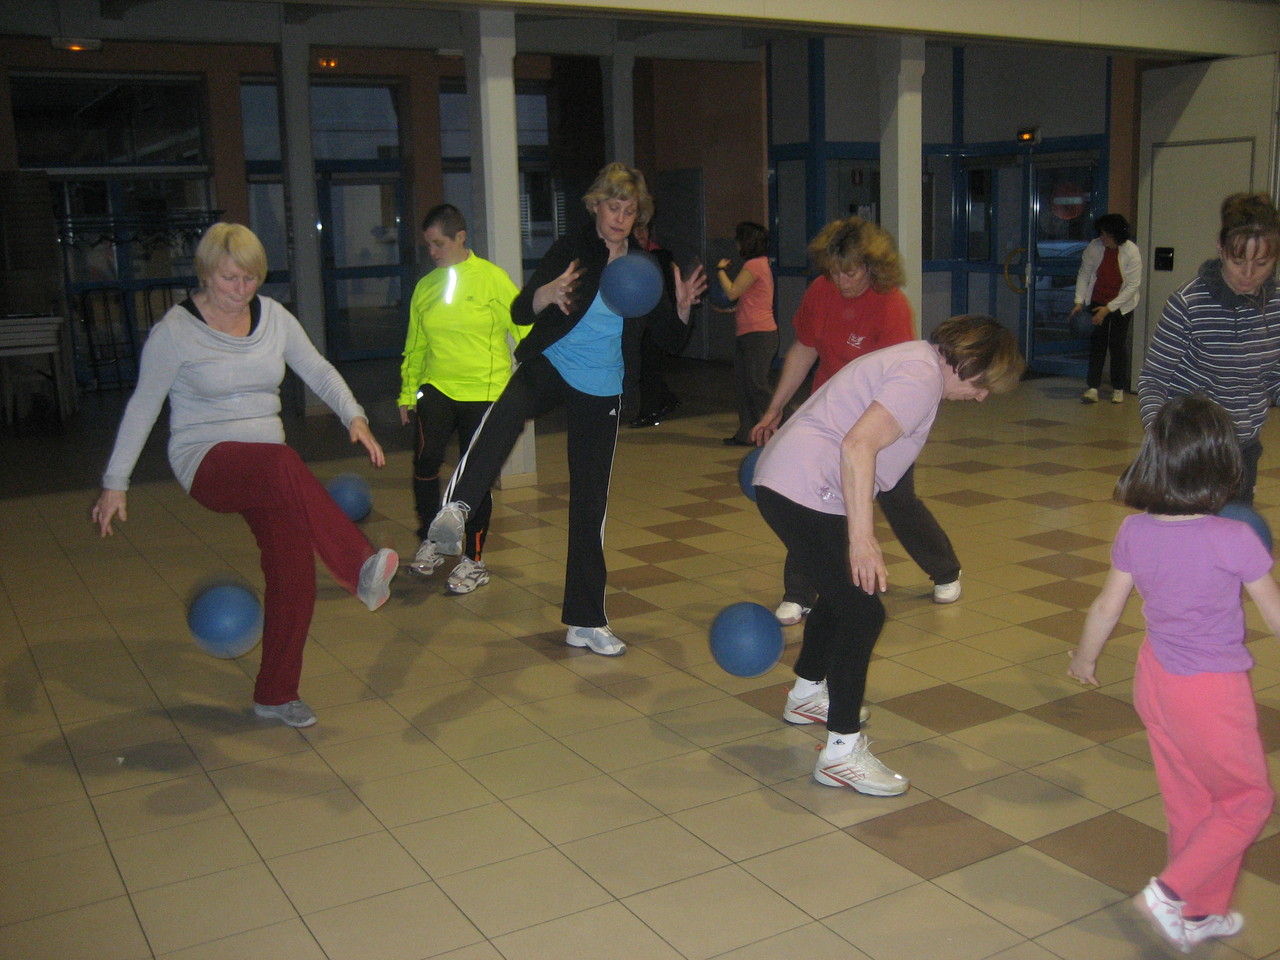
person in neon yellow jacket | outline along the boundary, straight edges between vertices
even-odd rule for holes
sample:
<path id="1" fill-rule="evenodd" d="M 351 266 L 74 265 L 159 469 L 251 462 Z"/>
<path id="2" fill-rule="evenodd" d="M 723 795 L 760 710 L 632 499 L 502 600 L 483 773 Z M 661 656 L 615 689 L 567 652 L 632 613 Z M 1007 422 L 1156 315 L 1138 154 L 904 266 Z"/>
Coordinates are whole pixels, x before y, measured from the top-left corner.
<path id="1" fill-rule="evenodd" d="M 420 544 L 408 570 L 426 578 L 445 560 L 425 537 L 441 501 L 440 471 L 449 439 L 456 435 L 462 453 L 493 402 L 506 386 L 512 370 L 512 348 L 530 329 L 513 324 L 509 307 L 519 290 L 503 269 L 473 253 L 467 246 L 466 220 L 455 206 L 441 203 L 426 213 L 421 232 L 436 267 L 418 282 L 412 297 L 398 402 L 402 424 L 415 423 L 413 486 Z M 488 493 L 467 522 L 463 554 L 446 581 L 452 593 L 470 593 L 490 580 L 481 556 L 491 517 L 492 499 Z"/>

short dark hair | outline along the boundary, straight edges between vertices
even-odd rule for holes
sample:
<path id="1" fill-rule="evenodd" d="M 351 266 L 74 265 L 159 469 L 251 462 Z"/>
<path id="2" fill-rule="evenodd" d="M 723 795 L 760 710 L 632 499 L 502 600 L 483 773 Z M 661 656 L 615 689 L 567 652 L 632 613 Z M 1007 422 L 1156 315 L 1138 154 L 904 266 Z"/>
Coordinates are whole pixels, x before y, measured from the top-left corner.
<path id="1" fill-rule="evenodd" d="M 1095 219 L 1094 224 L 1095 232 L 1100 236 L 1105 233 L 1111 236 L 1119 246 L 1131 239 L 1130 226 L 1126 218 L 1118 213 L 1108 213 Z"/>
<path id="2" fill-rule="evenodd" d="M 422 221 L 421 230 L 424 233 L 433 226 L 438 227 L 443 234 L 451 239 L 455 239 L 458 233 L 467 229 L 465 217 L 456 206 L 446 203 L 441 203 L 431 208 L 427 213 Z"/>
<path id="3" fill-rule="evenodd" d="M 763 225 L 749 221 L 738 222 L 735 231 L 735 239 L 739 254 L 744 259 L 751 259 L 767 255 L 769 244 L 769 232 Z"/>
<path id="4" fill-rule="evenodd" d="M 1249 241 L 1257 241 L 1257 249 L 1265 255 L 1274 255 L 1280 247 L 1280 217 L 1270 195 L 1266 193 L 1250 193 L 1242 192 L 1227 196 L 1222 203 L 1219 245 L 1226 256 L 1243 257 Z"/>
<path id="5" fill-rule="evenodd" d="M 1016 337 L 991 316 L 977 314 L 954 316 L 940 323 L 930 336 L 929 341 L 937 346 L 942 357 L 961 380 L 973 381 L 993 393 L 1003 393 L 1013 389 L 1020 380 L 1026 365 L 1018 350 Z"/>
<path id="6" fill-rule="evenodd" d="M 1213 400 L 1198 394 L 1173 397 L 1161 407 L 1147 429 L 1138 455 L 1121 476 L 1115 488 L 1115 498 L 1128 506 L 1158 514 L 1181 515 L 1218 512 L 1231 498 L 1239 486 L 1242 474 L 1242 459 L 1232 420 L 1227 412 Z"/>

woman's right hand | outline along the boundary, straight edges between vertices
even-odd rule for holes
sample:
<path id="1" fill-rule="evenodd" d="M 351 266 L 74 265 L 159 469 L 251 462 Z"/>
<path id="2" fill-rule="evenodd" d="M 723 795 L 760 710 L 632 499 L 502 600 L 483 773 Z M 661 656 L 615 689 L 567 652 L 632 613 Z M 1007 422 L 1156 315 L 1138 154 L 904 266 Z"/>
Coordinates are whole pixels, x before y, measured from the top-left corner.
<path id="1" fill-rule="evenodd" d="M 570 314 L 573 303 L 573 293 L 581 273 L 578 267 L 578 262 L 575 258 L 566 268 L 563 273 L 538 289 L 535 293 L 532 306 L 535 314 L 552 305 L 558 306 L 565 315 Z"/>
<path id="2" fill-rule="evenodd" d="M 127 496 L 125 491 L 104 489 L 91 511 L 91 519 L 99 528 L 100 536 L 105 537 L 113 534 L 112 521 L 117 515 L 121 522 L 127 522 Z"/>
<path id="3" fill-rule="evenodd" d="M 780 425 L 782 417 L 781 411 L 776 411 L 770 408 L 756 425 L 751 429 L 750 438 L 757 446 L 763 446 L 776 432 Z"/>
<path id="4" fill-rule="evenodd" d="M 879 542 L 871 535 L 850 540 L 849 553 L 852 582 L 868 594 L 887 592 L 887 572 Z"/>
<path id="5" fill-rule="evenodd" d="M 399 415 L 402 426 L 408 425 L 410 420 L 409 411 L 409 407 L 406 405 L 399 405 Z"/>

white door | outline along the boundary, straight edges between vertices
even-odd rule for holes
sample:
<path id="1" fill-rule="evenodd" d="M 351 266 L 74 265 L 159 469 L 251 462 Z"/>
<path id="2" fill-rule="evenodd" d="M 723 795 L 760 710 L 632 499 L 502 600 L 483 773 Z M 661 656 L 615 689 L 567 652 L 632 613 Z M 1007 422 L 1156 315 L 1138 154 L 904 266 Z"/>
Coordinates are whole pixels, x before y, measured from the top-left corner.
<path id="1" fill-rule="evenodd" d="M 1237 191 L 1276 191 L 1277 155 L 1274 126 L 1277 109 L 1277 55 L 1270 54 L 1148 70 L 1143 76 L 1140 160 L 1141 168 L 1136 239 L 1144 258 L 1142 300 L 1135 316 L 1133 365 L 1137 371 L 1168 295 L 1193 277 L 1201 262 L 1215 255 L 1221 200 Z"/>

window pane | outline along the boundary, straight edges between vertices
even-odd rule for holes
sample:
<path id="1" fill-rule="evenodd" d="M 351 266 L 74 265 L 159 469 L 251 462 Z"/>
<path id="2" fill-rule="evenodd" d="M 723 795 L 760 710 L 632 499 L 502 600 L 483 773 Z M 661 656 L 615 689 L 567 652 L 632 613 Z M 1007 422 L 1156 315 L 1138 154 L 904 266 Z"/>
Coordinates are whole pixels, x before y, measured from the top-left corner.
<path id="1" fill-rule="evenodd" d="M 444 157 L 460 158 L 470 156 L 469 136 L 469 115 L 466 94 L 461 91 L 442 91 L 440 97 L 441 150 Z"/>
<path id="2" fill-rule="evenodd" d="M 245 83 L 241 89 L 245 160 L 276 161 L 282 160 L 278 92 L 276 84 L 256 83 Z"/>
<path id="3" fill-rule="evenodd" d="M 104 77 L 97 78 L 31 77 L 16 76 L 10 79 L 19 162 L 22 167 L 162 163 L 201 164 L 205 161 L 200 124 L 202 100 L 200 87 L 196 81 L 150 80 Z"/>
<path id="4" fill-rule="evenodd" d="M 357 86 L 313 85 L 311 89 L 313 155 L 317 159 L 340 160 L 394 158 L 400 156 L 398 118 L 392 89 L 385 86 Z"/>
<path id="5" fill-rule="evenodd" d="M 285 215 L 285 197 L 283 184 L 278 182 L 250 182 L 249 187 L 250 227 L 261 241 L 265 250 L 270 271 L 283 271 L 289 269 Z"/>
<path id="6" fill-rule="evenodd" d="M 549 142 L 547 110 L 547 99 L 545 93 L 529 93 L 516 95 L 518 146 L 547 146 Z"/>

